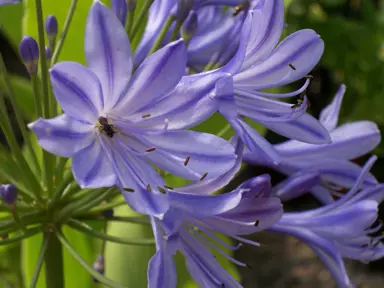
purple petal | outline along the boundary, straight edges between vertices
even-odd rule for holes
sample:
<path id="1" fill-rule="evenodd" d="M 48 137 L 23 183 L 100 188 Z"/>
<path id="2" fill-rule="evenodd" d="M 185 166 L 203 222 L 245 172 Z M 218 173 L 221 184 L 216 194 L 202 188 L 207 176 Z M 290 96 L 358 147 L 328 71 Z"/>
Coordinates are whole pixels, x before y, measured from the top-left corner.
<path id="1" fill-rule="evenodd" d="M 218 110 L 218 102 L 214 99 L 224 97 L 221 95 L 231 93 L 220 83 L 231 83 L 232 78 L 225 74 L 216 73 L 212 74 L 202 74 L 187 76 L 183 77 L 180 82 L 171 93 L 156 103 L 152 103 L 146 107 L 142 108 L 138 113 L 132 115 L 132 120 L 139 120 L 137 125 L 145 129 L 152 130 L 164 129 L 164 121 L 167 120 L 169 130 L 180 129 L 192 127 L 202 122 L 208 118 Z M 142 118 L 143 114 L 152 115 L 147 118 Z"/>
<path id="2" fill-rule="evenodd" d="M 225 72 L 233 74 L 232 75 L 237 73 L 240 69 L 243 63 L 245 56 L 245 55 L 247 48 L 247 43 L 251 29 L 252 23 L 253 25 L 254 14 L 256 14 L 256 16 L 254 17 L 260 16 L 261 12 L 251 10 L 250 12 L 249 10 L 247 17 L 244 22 L 242 27 L 239 46 L 236 53 L 232 59 L 225 65 L 222 68 L 218 69 L 222 72 Z"/>
<path id="3" fill-rule="evenodd" d="M 344 95 L 346 90 L 346 86 L 345 85 L 341 85 L 331 104 L 330 104 L 321 111 L 319 119 L 320 123 L 329 131 L 330 131 L 334 130 L 337 126 L 338 119 L 341 106 L 343 98 Z"/>
<path id="4" fill-rule="evenodd" d="M 201 181 L 197 181 L 189 185 L 174 189 L 175 193 L 176 192 L 196 194 L 201 194 L 205 195 L 210 194 L 222 188 L 230 182 L 240 169 L 242 161 L 242 157 L 241 156 L 243 152 L 244 146 L 243 142 L 239 140 L 235 140 L 235 152 L 237 156 L 235 165 L 227 172 L 224 174 L 215 178 L 205 179 Z"/>
<path id="5" fill-rule="evenodd" d="M 170 132 L 166 132 L 161 135 L 154 136 L 142 135 L 141 138 L 145 144 L 148 144 L 148 148 L 154 147 L 156 150 L 148 154 L 145 158 L 162 168 L 174 174 L 191 179 L 198 179 L 207 173 L 206 177 L 210 178 L 219 176 L 231 169 L 235 163 L 236 159 L 232 145 L 223 139 L 213 135 L 191 131 L 174 131 Z M 188 164 L 184 165 L 188 156 L 189 158 Z"/>
<path id="6" fill-rule="evenodd" d="M 303 172 L 299 171 L 299 172 L 292 175 L 288 178 L 277 185 L 273 188 L 274 195 L 278 197 L 283 201 L 287 201 L 301 196 L 308 192 L 316 185 L 320 183 L 320 178 L 319 173 L 315 172 Z M 328 191 L 327 192 L 329 195 Z"/>
<path id="7" fill-rule="evenodd" d="M 264 60 L 256 65 L 254 65 L 240 73 L 234 76 L 235 87 L 240 89 L 243 88 L 250 88 L 258 90 L 280 86 L 293 82 L 303 77 L 312 70 L 319 60 L 323 52 L 324 44 L 320 37 L 313 30 L 301 30 L 289 36 Z M 293 65 L 296 70 L 292 69 L 289 64 Z"/>
<path id="8" fill-rule="evenodd" d="M 297 158 L 301 157 L 305 158 L 312 157 L 332 157 L 342 159 L 354 159 L 372 151 L 381 141 L 380 131 L 375 123 L 368 121 L 360 121 L 345 124 L 334 129 L 330 134 L 332 141 L 330 144 L 318 145 L 313 145 L 292 140 L 284 142 L 275 146 L 276 150 L 284 157 L 293 157 Z"/>
<path id="9" fill-rule="evenodd" d="M 99 138 L 95 138 L 94 142 L 90 145 L 83 149 L 79 151 L 73 156 L 72 161 L 72 169 L 74 176 L 76 180 L 82 188 L 91 188 L 108 187 L 112 186 L 116 184 L 116 175 L 108 158 L 100 143 Z"/>
<path id="10" fill-rule="evenodd" d="M 67 115 L 72 117 L 80 121 L 85 121 L 90 124 L 96 123 L 99 114 L 103 109 L 103 101 L 100 83 L 96 75 L 88 68 L 74 62 L 61 62 L 63 63 L 56 64 L 50 71 L 52 87 L 56 98 L 60 105 Z"/>
<path id="11" fill-rule="evenodd" d="M 97 75 L 100 80 L 103 92 L 105 112 L 106 114 L 110 110 L 125 91 L 128 83 L 131 77 L 132 67 L 130 44 L 124 28 L 119 20 L 114 13 L 99 1 L 95 1 L 92 6 L 88 16 L 86 28 L 85 41 L 85 52 L 88 65 L 91 70 Z"/>
<path id="12" fill-rule="evenodd" d="M 325 205 L 335 202 L 335 201 L 332 196 L 330 191 L 326 188 L 322 187 L 324 186 L 317 185 L 311 189 L 311 194 L 321 203 Z"/>
<path id="13" fill-rule="evenodd" d="M 148 288 L 159 288 L 176 287 L 176 278 L 177 276 L 175 263 L 171 254 L 166 252 L 165 249 L 161 249 L 156 252 L 149 262 L 148 267 L 148 271 L 147 275 L 148 281 Z"/>
<path id="14" fill-rule="evenodd" d="M 341 256 L 339 252 L 335 247 L 333 241 L 329 240 L 314 233 L 306 229 L 302 228 L 298 228 L 280 224 L 276 224 L 269 230 L 276 232 L 287 234 L 291 235 L 306 243 L 310 247 L 313 249 L 330 271 L 333 277 L 340 287 L 346 288 L 353 287 L 348 276 Z"/>
<path id="15" fill-rule="evenodd" d="M 157 51 L 144 61 L 135 73 L 128 88 L 128 92 L 117 104 L 113 111 L 114 114 L 121 114 L 123 118 L 128 111 L 136 112 L 148 104 L 156 102 L 163 96 L 172 91 L 185 73 L 187 56 L 184 42 L 181 38 L 179 41 L 172 42 L 163 48 Z"/>
<path id="16" fill-rule="evenodd" d="M 243 199 L 249 198 L 258 197 L 269 197 L 271 194 L 271 178 L 268 174 L 264 174 L 250 179 L 242 183 L 237 189 L 244 189 L 245 191 Z"/>
<path id="17" fill-rule="evenodd" d="M 94 140 L 95 134 L 94 129 L 91 125 L 84 124 L 64 114 L 52 119 L 45 119 L 41 118 L 34 122 L 29 124 L 28 127 L 35 133 L 42 148 L 54 154 L 64 157 L 71 157 L 76 153 L 91 144 Z"/>
<path id="18" fill-rule="evenodd" d="M 271 53 L 272 49 L 276 46 L 280 38 L 284 24 L 284 2 L 279 0 L 270 0 L 265 2 L 260 12 L 255 9 L 255 16 L 253 21 L 249 39 L 247 44 L 246 59 L 243 65 L 242 70 L 253 65 L 262 60 Z"/>
<path id="19" fill-rule="evenodd" d="M 365 189 L 356 194 L 350 201 L 352 203 L 356 203 L 361 200 L 371 200 L 375 201 L 379 204 L 384 201 L 384 186 L 383 184 L 379 184 L 375 186 L 368 188 Z"/>
<path id="20" fill-rule="evenodd" d="M 238 205 L 242 197 L 242 192 L 235 191 L 228 193 L 210 196 L 206 195 L 199 195 L 183 193 L 173 192 L 171 191 L 167 193 L 169 202 L 172 207 L 177 208 L 197 218 L 213 216 L 227 211 L 232 209 Z"/>
<path id="21" fill-rule="evenodd" d="M 331 143 L 331 138 L 328 132 L 315 118 L 310 115 L 306 113 L 301 116 L 293 120 L 285 122 L 260 122 L 265 126 L 271 130 L 285 137 L 297 140 L 308 143 L 316 144 L 320 144 Z"/>

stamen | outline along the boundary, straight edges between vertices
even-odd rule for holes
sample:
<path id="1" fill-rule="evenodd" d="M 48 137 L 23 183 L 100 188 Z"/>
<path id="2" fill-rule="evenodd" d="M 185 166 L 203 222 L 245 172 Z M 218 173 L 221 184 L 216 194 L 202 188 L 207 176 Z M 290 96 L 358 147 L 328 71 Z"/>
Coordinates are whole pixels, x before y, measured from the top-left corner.
<path id="1" fill-rule="evenodd" d="M 207 172 L 205 173 L 204 173 L 200 179 L 200 181 L 204 180 L 208 174 L 208 172 Z"/>
<path id="2" fill-rule="evenodd" d="M 184 162 L 184 166 L 187 166 L 190 160 L 190 156 L 187 156 Z"/>
<path id="3" fill-rule="evenodd" d="M 157 186 L 158 190 L 162 193 L 165 194 L 166 192 L 166 190 L 159 186 Z"/>
<path id="4" fill-rule="evenodd" d="M 314 77 L 315 76 L 309 74 L 307 75 L 303 78 L 309 79 L 313 79 Z"/>
<path id="5" fill-rule="evenodd" d="M 152 192 L 152 189 L 149 183 L 146 187 L 146 188 L 148 192 Z"/>
<path id="6" fill-rule="evenodd" d="M 257 227 L 259 226 L 260 221 L 258 220 L 256 220 L 254 226 Z"/>
<path id="7" fill-rule="evenodd" d="M 296 67 L 291 63 L 288 64 L 291 69 L 295 71 L 296 71 Z"/>
<path id="8" fill-rule="evenodd" d="M 131 188 L 123 188 L 124 191 L 131 192 L 135 192 L 135 190 Z"/>
<path id="9" fill-rule="evenodd" d="M 174 188 L 170 186 L 166 185 L 163 186 L 166 188 L 172 190 L 174 190 Z"/>
<path id="10" fill-rule="evenodd" d="M 140 117 L 145 118 L 151 117 L 151 114 L 147 113 L 145 114 L 144 114 Z"/>
<path id="11" fill-rule="evenodd" d="M 152 148 L 150 148 L 144 151 L 148 152 L 152 152 L 156 150 L 155 146 L 154 148 L 153 146 Z"/>

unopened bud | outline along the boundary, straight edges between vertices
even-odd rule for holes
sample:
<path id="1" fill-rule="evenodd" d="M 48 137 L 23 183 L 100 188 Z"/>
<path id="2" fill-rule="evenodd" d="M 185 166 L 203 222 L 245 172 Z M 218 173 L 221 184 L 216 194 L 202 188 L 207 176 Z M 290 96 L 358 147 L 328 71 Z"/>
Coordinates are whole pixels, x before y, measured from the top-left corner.
<path id="1" fill-rule="evenodd" d="M 137 1 L 138 0 L 125 0 L 127 4 L 128 11 L 132 11 L 136 9 Z"/>
<path id="2" fill-rule="evenodd" d="M 104 217 L 108 218 L 112 218 L 114 215 L 114 211 L 113 209 L 110 209 L 102 211 L 102 213 L 101 213 Z"/>
<path id="3" fill-rule="evenodd" d="M 46 33 L 51 47 L 53 47 L 55 43 L 58 32 L 58 23 L 57 19 L 54 15 L 50 15 L 46 17 L 45 26 Z"/>
<path id="4" fill-rule="evenodd" d="M 103 255 L 99 255 L 93 265 L 93 268 L 94 270 L 102 275 L 104 275 L 105 268 L 104 267 L 104 257 Z M 94 282 L 96 283 L 100 282 L 97 279 L 93 278 Z"/>
<path id="5" fill-rule="evenodd" d="M 3 200 L 3 202 L 9 205 L 10 205 L 14 204 L 17 200 L 18 196 L 18 192 L 16 187 L 12 184 L 5 184 L 0 186 L 0 194 Z"/>
<path id="6" fill-rule="evenodd" d="M 45 49 L 46 54 L 46 58 L 47 60 L 51 60 L 52 56 L 52 54 L 51 50 L 49 46 L 46 46 Z"/>
<path id="7" fill-rule="evenodd" d="M 197 13 L 195 11 L 191 11 L 186 19 L 183 24 L 181 28 L 181 34 L 183 39 L 187 42 L 192 38 L 195 32 L 197 27 L 198 21 Z"/>
<path id="8" fill-rule="evenodd" d="M 176 20 L 182 23 L 187 17 L 193 6 L 194 2 L 194 0 L 178 0 L 176 12 L 175 18 L 176 16 Z"/>
<path id="9" fill-rule="evenodd" d="M 126 0 L 112 0 L 111 2 L 111 6 L 112 10 L 124 26 L 126 21 L 128 9 Z"/>
<path id="10" fill-rule="evenodd" d="M 21 58 L 25 65 L 29 74 L 36 74 L 38 69 L 39 52 L 39 48 L 37 43 L 34 38 L 28 36 L 24 36 L 21 41 L 19 48 Z"/>

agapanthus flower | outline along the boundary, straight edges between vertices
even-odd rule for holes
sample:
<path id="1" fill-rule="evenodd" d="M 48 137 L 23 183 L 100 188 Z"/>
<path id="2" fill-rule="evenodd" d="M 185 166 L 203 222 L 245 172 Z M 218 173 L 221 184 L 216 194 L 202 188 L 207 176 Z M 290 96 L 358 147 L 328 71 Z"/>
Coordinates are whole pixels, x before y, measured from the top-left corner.
<path id="1" fill-rule="evenodd" d="M 159 0 L 155 0 L 151 7 L 149 11 L 147 24 L 143 35 L 135 54 L 134 59 L 134 65 L 137 66 L 145 59 L 161 30 L 167 19 L 172 13 L 176 13 L 177 8 L 178 0 L 169 0 L 163 1 Z M 196 11 L 199 11 L 201 7 L 223 5 L 227 5 L 234 6 L 239 4 L 244 0 L 193 0 L 188 2 L 193 2 L 192 9 Z M 215 28 L 219 26 L 214 25 L 210 28 L 213 34 L 222 33 Z M 211 13 L 210 17 L 215 17 L 217 16 Z M 214 7 L 215 13 L 219 11 Z M 207 20 L 208 22 L 213 18 L 208 18 Z M 217 7 L 217 9 L 221 9 L 223 7 Z M 197 25 L 200 27 L 200 24 Z"/>
<path id="2" fill-rule="evenodd" d="M 298 80 L 306 76 L 318 62 L 323 52 L 324 43 L 315 31 L 307 29 L 298 31 L 288 36 L 278 45 L 284 24 L 284 0 L 271 0 L 258 3 L 257 7 L 248 13 L 248 17 L 243 24 L 240 44 L 236 54 L 230 62 L 217 71 L 227 72 L 233 75 L 233 81 L 235 98 L 232 104 L 227 102 L 220 110 L 243 140 L 252 152 L 260 152 L 261 157 L 271 162 L 279 162 L 279 156 L 264 138 L 257 134 L 239 115 L 247 117 L 286 137 L 309 143 L 321 144 L 330 142 L 330 137 L 326 129 L 313 117 L 305 112 L 307 105 L 306 97 L 304 95 L 310 79 L 306 80 L 302 88 L 291 93 L 279 94 L 262 92 L 262 90 L 281 86 Z M 269 98 L 284 98 L 299 95 L 301 95 L 294 105 L 274 100 Z M 238 113 L 234 112 L 236 106 Z"/>
<path id="3" fill-rule="evenodd" d="M 77 181 L 82 187 L 105 187 L 117 184 L 121 188 L 127 188 L 124 193 L 129 204 L 142 213 L 161 213 L 152 211 L 151 197 L 160 193 L 157 187 L 165 184 L 149 162 L 175 174 L 193 180 L 216 177 L 230 169 L 235 163 L 234 150 L 230 143 L 213 135 L 191 131 L 173 130 L 188 117 L 189 109 L 196 109 L 188 105 L 180 106 L 181 101 L 187 101 L 191 95 L 210 93 L 219 78 L 215 76 L 203 81 L 200 86 L 179 85 L 175 93 L 174 89 L 184 74 L 186 66 L 186 51 L 182 40 L 171 43 L 147 58 L 132 76 L 132 60 L 129 40 L 119 19 L 99 1 L 94 1 L 87 20 L 85 42 L 85 51 L 88 67 L 72 62 L 62 62 L 55 65 L 50 72 L 52 84 L 55 96 L 65 113 L 53 119 L 40 119 L 28 126 L 37 134 L 40 145 L 50 152 L 63 157 L 72 157 L 72 170 Z M 162 107 L 163 99 L 168 102 L 166 107 Z M 188 165 L 184 164 L 188 158 Z M 149 194 L 147 190 L 155 192 Z"/>
<path id="4" fill-rule="evenodd" d="M 376 232 L 382 228 L 382 224 L 372 227 L 378 217 L 378 205 L 384 200 L 384 185 L 380 184 L 366 189 L 360 189 L 366 175 L 376 159 L 374 155 L 366 164 L 354 185 L 345 195 L 335 202 L 313 210 L 301 212 L 284 213 L 281 219 L 268 230 L 270 230 L 291 235 L 303 241 L 314 250 L 329 269 L 334 278 L 340 287 L 353 287 L 353 286 L 346 272 L 342 258 L 346 258 L 358 260 L 365 262 L 376 260 L 384 256 L 384 244 L 380 242 L 384 236 L 377 236 Z"/>
<path id="5" fill-rule="evenodd" d="M 242 287 L 216 260 L 210 249 L 215 251 L 239 266 L 247 267 L 247 264 L 236 260 L 222 251 L 219 245 L 234 250 L 240 248 L 241 244 L 234 246 L 225 243 L 213 233 L 218 232 L 245 243 L 258 246 L 259 244 L 238 235 L 246 235 L 266 229 L 276 222 L 282 215 L 282 207 L 279 199 L 270 196 L 271 188 L 269 175 L 263 175 L 247 181 L 231 192 L 219 195 L 198 195 L 189 193 L 171 192 L 167 193 L 170 208 L 162 220 L 151 219 L 157 245 L 157 251 L 149 263 L 148 276 L 148 287 L 176 287 L 176 272 L 173 256 L 178 250 L 184 255 L 188 271 L 196 283 L 201 287 Z M 206 192 L 200 194 L 207 194 L 212 191 Z"/>
<path id="6" fill-rule="evenodd" d="M 332 102 L 326 107 L 322 111 L 319 118 L 320 123 L 329 131 L 331 137 L 332 143 L 320 145 L 314 145 L 293 140 L 289 140 L 273 146 L 280 156 L 281 162 L 277 165 L 271 166 L 284 174 L 292 176 L 286 181 L 301 181 L 300 178 L 310 178 L 317 173 L 319 177 L 317 185 L 312 185 L 311 191 L 314 196 L 324 203 L 328 203 L 333 201 L 332 195 L 339 196 L 339 190 L 352 187 L 356 178 L 361 172 L 361 167 L 350 161 L 372 151 L 381 141 L 380 131 L 375 123 L 368 121 L 360 121 L 344 124 L 337 127 L 338 119 L 343 97 L 345 92 L 345 87 L 343 84 L 336 94 Z M 284 189 L 276 188 L 276 194 L 284 200 L 291 199 L 309 191 L 304 189 L 288 189 L 286 185 Z M 250 163 L 261 165 L 271 165 L 255 153 L 247 151 L 244 155 L 244 160 Z M 378 184 L 373 175 L 369 174 L 364 178 L 363 187 L 367 187 Z"/>
<path id="7" fill-rule="evenodd" d="M 21 0 L 0 0 L 0 5 L 3 5 L 16 4 L 21 2 Z"/>

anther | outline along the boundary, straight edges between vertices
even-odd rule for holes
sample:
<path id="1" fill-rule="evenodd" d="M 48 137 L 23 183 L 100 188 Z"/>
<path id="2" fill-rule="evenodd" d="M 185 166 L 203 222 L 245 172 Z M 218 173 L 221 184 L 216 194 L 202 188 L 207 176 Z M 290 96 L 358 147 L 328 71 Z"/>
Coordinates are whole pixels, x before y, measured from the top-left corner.
<path id="1" fill-rule="evenodd" d="M 289 66 L 292 70 L 296 70 L 296 67 L 291 63 L 288 64 Z"/>
<path id="2" fill-rule="evenodd" d="M 200 179 L 200 181 L 204 180 L 208 174 L 208 172 L 207 172 L 205 173 L 204 173 Z"/>
<path id="3" fill-rule="evenodd" d="M 147 114 L 144 114 L 140 117 L 145 118 L 151 117 L 151 114 L 145 113 Z"/>
<path id="4" fill-rule="evenodd" d="M 124 191 L 130 192 L 134 192 L 135 190 L 131 188 L 123 188 Z"/>
<path id="5" fill-rule="evenodd" d="M 175 189 L 173 187 L 166 185 L 163 186 L 166 188 L 171 190 Z"/>
<path id="6" fill-rule="evenodd" d="M 315 76 L 309 74 L 304 77 L 308 79 L 313 79 L 314 77 Z"/>
<path id="7" fill-rule="evenodd" d="M 187 156 L 184 162 L 184 166 L 187 166 L 190 160 L 190 156 Z"/>
<path id="8" fill-rule="evenodd" d="M 147 188 L 148 192 L 152 192 L 152 189 L 149 183 L 146 188 Z"/>
<path id="9" fill-rule="evenodd" d="M 253 269 L 252 266 L 251 266 L 248 264 L 246 264 L 246 267 L 249 269 Z"/>
<path id="10" fill-rule="evenodd" d="M 162 193 L 165 194 L 166 192 L 166 190 L 159 186 L 157 186 L 158 190 Z"/>
<path id="11" fill-rule="evenodd" d="M 150 148 L 144 151 L 148 152 L 152 152 L 156 150 L 155 146 L 154 148 L 153 146 L 152 148 Z"/>
<path id="12" fill-rule="evenodd" d="M 257 227 L 259 226 L 260 221 L 258 220 L 256 220 L 254 226 Z"/>

